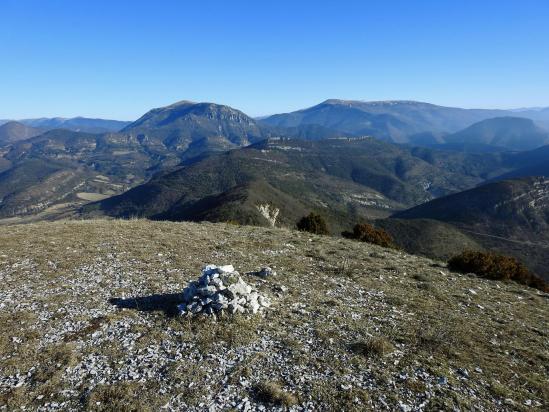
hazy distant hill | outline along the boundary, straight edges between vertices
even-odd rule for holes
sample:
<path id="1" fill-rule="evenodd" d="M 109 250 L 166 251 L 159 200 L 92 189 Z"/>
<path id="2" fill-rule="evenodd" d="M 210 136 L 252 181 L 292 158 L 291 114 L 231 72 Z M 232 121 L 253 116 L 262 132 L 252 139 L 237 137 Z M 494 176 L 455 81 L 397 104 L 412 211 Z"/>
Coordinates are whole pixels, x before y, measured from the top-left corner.
<path id="1" fill-rule="evenodd" d="M 525 150 L 534 149 L 549 143 L 549 133 L 537 126 L 532 120 L 518 117 L 499 117 L 481 121 L 463 130 L 444 138 L 446 143 L 453 144 L 485 145 L 514 150 Z"/>
<path id="2" fill-rule="evenodd" d="M 369 135 L 391 141 L 403 143 L 410 141 L 410 137 L 425 132 L 439 133 L 444 132 L 455 132 L 481 120 L 503 115 L 504 111 L 494 110 L 450 108 L 426 103 L 410 101 L 390 101 L 370 102 L 330 99 L 318 105 L 291 113 L 274 115 L 261 120 L 264 123 L 275 126 L 293 127 L 305 124 L 316 124 L 336 130 L 357 135 Z"/>
<path id="3" fill-rule="evenodd" d="M 43 130 L 27 126 L 21 123 L 13 121 L 11 121 L 4 124 L 0 125 L 0 145 L 8 144 L 33 137 L 43 132 Z"/>
<path id="4" fill-rule="evenodd" d="M 549 106 L 548 108 L 528 109 L 521 110 L 519 111 L 515 111 L 515 115 L 521 117 L 525 117 L 534 120 L 538 124 L 544 128 L 544 129 L 549 130 Z"/>
<path id="5" fill-rule="evenodd" d="M 100 119 L 94 119 L 81 117 L 69 118 L 58 118 L 47 118 L 27 119 L 19 120 L 19 122 L 28 126 L 49 130 L 54 129 L 64 129 L 81 132 L 90 133 L 97 133 L 116 132 L 127 126 L 130 122 L 114 120 Z"/>
<path id="6" fill-rule="evenodd" d="M 289 113 L 274 115 L 260 119 L 261 123 L 279 127 L 301 127 L 305 125 L 318 125 L 351 136 L 360 136 L 369 135 L 386 141 L 458 151 L 485 152 L 509 149 L 516 150 L 525 150 L 535 148 L 547 143 L 546 132 L 541 126 L 549 130 L 549 109 L 527 109 L 516 111 L 481 109 L 465 109 L 439 106 L 427 103 L 411 101 L 375 101 L 371 102 L 331 99 L 312 107 Z M 517 120 L 501 120 L 507 116 Z"/>

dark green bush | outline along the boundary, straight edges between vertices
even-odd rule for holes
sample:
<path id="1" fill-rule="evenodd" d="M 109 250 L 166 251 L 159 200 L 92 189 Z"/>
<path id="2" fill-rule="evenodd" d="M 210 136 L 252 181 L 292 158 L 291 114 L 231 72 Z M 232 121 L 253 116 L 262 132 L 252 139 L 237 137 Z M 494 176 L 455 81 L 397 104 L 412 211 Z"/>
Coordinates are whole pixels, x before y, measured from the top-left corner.
<path id="1" fill-rule="evenodd" d="M 549 291 L 549 286 L 543 279 L 539 278 L 533 274 L 520 262 L 516 259 L 512 257 L 497 254 L 490 252 L 466 251 L 451 258 L 448 262 L 449 269 L 465 273 L 474 273 L 479 276 L 490 279 L 499 280 L 510 280 L 536 288 L 545 291 Z"/>
<path id="2" fill-rule="evenodd" d="M 392 237 L 383 229 L 378 229 L 366 223 L 361 223 L 355 225 L 352 232 L 344 231 L 341 236 L 348 238 L 370 243 L 390 248 L 397 248 Z"/>
<path id="3" fill-rule="evenodd" d="M 302 218 L 297 222 L 297 226 L 298 230 L 312 233 L 322 235 L 328 235 L 329 231 L 326 222 L 322 216 L 313 212 L 312 211 L 309 215 Z"/>

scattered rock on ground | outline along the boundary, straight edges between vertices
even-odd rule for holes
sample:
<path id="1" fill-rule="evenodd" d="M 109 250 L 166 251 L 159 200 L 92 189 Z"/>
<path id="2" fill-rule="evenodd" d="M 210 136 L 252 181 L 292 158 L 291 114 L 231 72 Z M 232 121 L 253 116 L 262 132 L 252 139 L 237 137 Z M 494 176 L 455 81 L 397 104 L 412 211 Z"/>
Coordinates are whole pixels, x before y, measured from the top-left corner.
<path id="1" fill-rule="evenodd" d="M 276 274 L 276 273 L 272 268 L 268 267 L 265 267 L 260 270 L 261 271 L 256 272 L 257 276 L 265 278 L 268 277 L 277 275 Z"/>

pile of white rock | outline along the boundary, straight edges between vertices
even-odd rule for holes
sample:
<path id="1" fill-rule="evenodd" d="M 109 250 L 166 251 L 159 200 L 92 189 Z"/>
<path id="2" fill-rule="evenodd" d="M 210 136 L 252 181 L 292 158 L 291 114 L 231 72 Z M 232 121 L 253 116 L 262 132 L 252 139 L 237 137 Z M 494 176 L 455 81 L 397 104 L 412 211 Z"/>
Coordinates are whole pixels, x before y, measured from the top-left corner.
<path id="1" fill-rule="evenodd" d="M 225 313 L 235 314 L 236 313 L 248 313 L 255 314 L 265 308 L 270 307 L 270 301 L 265 297 L 261 295 L 251 286 L 244 281 L 232 265 L 219 266 L 213 265 L 208 265 L 202 269 L 202 273 L 198 280 L 190 282 L 183 292 L 183 303 L 177 306 L 181 315 L 192 315 L 203 314 L 216 316 Z"/>

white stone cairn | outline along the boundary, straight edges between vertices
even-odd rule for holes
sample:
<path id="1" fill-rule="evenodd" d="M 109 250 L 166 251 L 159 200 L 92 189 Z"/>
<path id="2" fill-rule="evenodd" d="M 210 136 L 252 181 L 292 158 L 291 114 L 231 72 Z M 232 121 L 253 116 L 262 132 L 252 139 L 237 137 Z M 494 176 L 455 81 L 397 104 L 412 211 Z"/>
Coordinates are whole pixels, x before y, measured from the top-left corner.
<path id="1" fill-rule="evenodd" d="M 177 306 L 180 315 L 189 316 L 200 314 L 215 316 L 225 313 L 234 314 L 238 313 L 247 314 L 255 314 L 270 306 L 270 300 L 260 294 L 251 286 L 244 281 L 232 265 L 219 266 L 213 265 L 207 265 L 202 269 L 202 273 L 198 280 L 190 282 L 183 292 L 183 303 Z"/>

